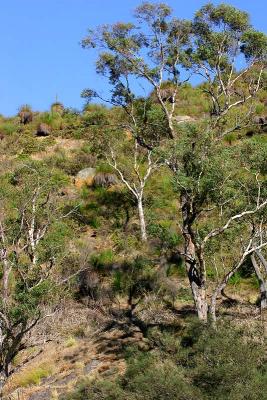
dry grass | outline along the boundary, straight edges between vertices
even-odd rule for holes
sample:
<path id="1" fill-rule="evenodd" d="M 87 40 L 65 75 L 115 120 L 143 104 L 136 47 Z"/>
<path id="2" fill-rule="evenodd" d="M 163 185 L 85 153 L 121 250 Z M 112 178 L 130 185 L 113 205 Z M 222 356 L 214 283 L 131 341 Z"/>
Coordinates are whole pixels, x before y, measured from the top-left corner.
<path id="1" fill-rule="evenodd" d="M 47 377 L 51 375 L 53 372 L 53 366 L 48 364 L 42 364 L 38 366 L 32 366 L 32 368 L 28 368 L 24 370 L 14 378 L 12 383 L 14 388 L 25 387 L 27 387 L 33 385 L 38 385 L 40 384 L 42 379 Z"/>
<path id="2" fill-rule="evenodd" d="M 31 395 L 50 390 L 49 398 L 57 399 L 57 393 L 66 392 L 74 387 L 79 379 L 86 376 L 95 377 L 101 374 L 106 375 L 123 374 L 125 370 L 125 363 L 121 349 L 131 343 L 140 344 L 146 344 L 139 331 L 132 331 L 130 335 L 125 336 L 125 332 L 120 329 L 116 329 L 100 334 L 93 334 L 99 329 L 94 323 L 87 308 L 69 300 L 64 303 L 55 316 L 45 327 L 38 326 L 39 335 L 43 328 L 42 335 L 49 332 L 58 340 L 44 345 L 44 351 L 33 360 L 28 363 L 19 371 L 12 376 L 6 386 L 5 393 L 9 395 L 17 393 L 18 389 L 22 393 L 20 399 L 27 400 Z M 230 319 L 234 315 L 242 324 L 246 321 L 258 322 L 258 311 L 252 303 L 246 305 L 239 303 L 232 307 L 226 309 L 218 299 L 218 310 L 220 314 L 229 315 Z M 146 311 L 142 317 L 150 319 L 152 314 L 159 320 L 167 323 L 184 322 L 184 316 L 174 315 L 169 309 L 163 313 L 164 307 L 159 305 L 156 298 L 150 298 L 145 305 Z M 241 285 L 242 290 L 233 286 L 228 287 L 227 294 L 237 299 L 247 296 L 254 300 L 258 290 L 250 285 Z M 86 336 L 74 335 L 78 328 L 87 327 Z M 177 301 L 174 306 L 178 311 L 184 309 L 186 303 Z M 29 354 L 20 354 L 16 363 L 20 364 Z M 186 287 L 186 278 L 179 278 L 179 284 Z M 192 301 L 190 307 L 192 308 Z"/>
<path id="3" fill-rule="evenodd" d="M 66 155 L 66 156 L 70 156 L 72 154 L 73 150 L 76 150 L 82 147 L 85 143 L 85 141 L 76 139 L 66 139 L 59 137 L 58 138 L 54 138 L 55 144 L 52 145 L 46 148 L 46 150 L 44 151 L 37 152 L 31 155 L 31 158 L 34 160 L 40 161 L 46 158 L 50 157 L 59 152 L 63 150 Z"/>

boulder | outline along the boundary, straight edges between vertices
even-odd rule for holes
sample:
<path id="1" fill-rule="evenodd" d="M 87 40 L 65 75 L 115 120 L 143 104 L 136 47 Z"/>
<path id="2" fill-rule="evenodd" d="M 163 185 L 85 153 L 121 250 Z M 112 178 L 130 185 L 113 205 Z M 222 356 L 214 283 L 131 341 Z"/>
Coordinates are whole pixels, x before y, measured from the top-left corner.
<path id="1" fill-rule="evenodd" d="M 84 169 L 83 169 L 78 172 L 75 178 L 75 185 L 80 188 L 81 187 L 85 184 L 88 186 L 92 186 L 93 184 L 93 180 L 96 174 L 96 169 L 94 168 L 89 167 Z"/>

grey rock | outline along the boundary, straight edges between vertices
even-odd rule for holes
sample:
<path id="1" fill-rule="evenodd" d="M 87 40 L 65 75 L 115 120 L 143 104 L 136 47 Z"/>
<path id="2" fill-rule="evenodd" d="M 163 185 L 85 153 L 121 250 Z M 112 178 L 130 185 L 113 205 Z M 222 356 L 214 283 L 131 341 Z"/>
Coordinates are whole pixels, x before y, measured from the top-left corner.
<path id="1" fill-rule="evenodd" d="M 100 361 L 93 359 L 93 360 L 86 365 L 85 365 L 84 369 L 84 373 L 87 374 L 91 373 L 95 368 L 99 365 Z"/>
<path id="2" fill-rule="evenodd" d="M 84 179 L 84 180 L 88 178 L 94 177 L 96 173 L 96 169 L 94 168 L 88 167 L 90 168 L 86 168 L 81 170 L 77 173 L 76 178 L 80 179 Z"/>
<path id="3" fill-rule="evenodd" d="M 50 389 L 46 389 L 46 390 L 33 393 L 29 398 L 29 400 L 47 400 L 51 399 L 51 391 Z"/>

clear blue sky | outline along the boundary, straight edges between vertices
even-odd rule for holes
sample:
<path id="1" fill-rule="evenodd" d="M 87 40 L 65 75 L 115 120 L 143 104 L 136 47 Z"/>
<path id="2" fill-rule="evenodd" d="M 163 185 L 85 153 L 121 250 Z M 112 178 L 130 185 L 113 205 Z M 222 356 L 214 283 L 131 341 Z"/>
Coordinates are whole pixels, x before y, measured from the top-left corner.
<path id="1" fill-rule="evenodd" d="M 81 49 L 79 43 L 86 33 L 87 28 L 101 24 L 127 20 L 131 19 L 131 12 L 141 2 L 137 0 L 0 0 L 1 7 L 0 24 L 0 47 L 1 51 L 0 74 L 0 114 L 7 115 L 12 115 L 16 113 L 19 106 L 26 103 L 32 105 L 33 109 L 41 111 L 48 109 L 51 103 L 57 98 L 68 107 L 82 108 L 83 103 L 80 94 L 83 88 L 87 87 L 100 89 L 104 88 L 105 82 L 94 73 L 94 56 L 88 51 Z M 267 4 L 266 0 L 233 0 L 231 1 L 224 1 L 249 12 L 254 26 L 258 29 L 266 32 L 266 26 Z M 166 0 L 165 2 L 173 8 L 177 17 L 184 18 L 191 18 L 194 12 L 208 1 L 200 0 Z"/>

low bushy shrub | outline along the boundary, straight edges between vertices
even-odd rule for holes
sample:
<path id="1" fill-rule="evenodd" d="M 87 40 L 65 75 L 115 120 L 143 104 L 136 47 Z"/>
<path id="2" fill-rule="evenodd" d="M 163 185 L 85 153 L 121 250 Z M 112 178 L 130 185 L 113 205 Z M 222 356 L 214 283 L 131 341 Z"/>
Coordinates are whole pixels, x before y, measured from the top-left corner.
<path id="1" fill-rule="evenodd" d="M 262 344 L 247 333 L 230 326 L 219 326 L 217 330 L 192 322 L 182 335 L 174 331 L 168 333 L 157 330 L 153 332 L 150 338 L 154 343 L 154 350 L 150 352 L 141 352 L 131 348 L 126 355 L 127 369 L 123 377 L 111 381 L 109 380 L 84 381 L 73 394 L 68 395 L 67 400 L 116 400 L 227 400 L 250 400 L 267 399 L 267 369 L 264 357 L 264 348 Z"/>

